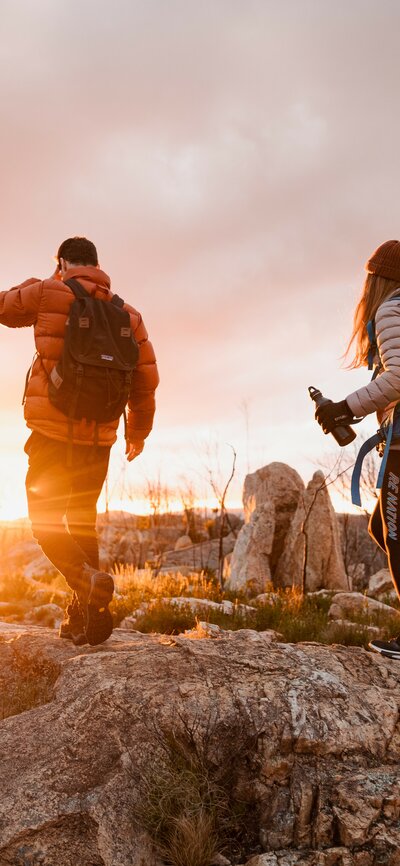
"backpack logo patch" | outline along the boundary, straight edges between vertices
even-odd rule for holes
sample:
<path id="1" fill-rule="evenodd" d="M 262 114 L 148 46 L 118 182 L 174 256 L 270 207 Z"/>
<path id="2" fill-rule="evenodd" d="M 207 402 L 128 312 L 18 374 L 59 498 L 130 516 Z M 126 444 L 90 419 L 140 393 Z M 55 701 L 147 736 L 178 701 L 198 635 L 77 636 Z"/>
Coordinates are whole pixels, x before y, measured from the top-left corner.
<path id="1" fill-rule="evenodd" d="M 50 378 L 56 389 L 58 390 L 62 384 L 63 380 L 61 376 L 57 373 L 56 367 L 53 367 L 50 374 Z"/>

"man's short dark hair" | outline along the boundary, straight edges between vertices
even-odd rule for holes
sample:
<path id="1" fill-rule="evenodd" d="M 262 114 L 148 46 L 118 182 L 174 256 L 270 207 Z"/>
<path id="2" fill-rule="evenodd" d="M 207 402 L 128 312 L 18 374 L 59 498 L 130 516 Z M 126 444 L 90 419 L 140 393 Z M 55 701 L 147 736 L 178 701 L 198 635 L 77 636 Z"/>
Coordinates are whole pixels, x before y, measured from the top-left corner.
<path id="1" fill-rule="evenodd" d="M 62 258 L 67 261 L 74 264 L 98 266 L 98 260 L 97 251 L 94 244 L 85 237 L 72 237 L 63 241 L 58 250 L 57 255 L 58 262 Z"/>

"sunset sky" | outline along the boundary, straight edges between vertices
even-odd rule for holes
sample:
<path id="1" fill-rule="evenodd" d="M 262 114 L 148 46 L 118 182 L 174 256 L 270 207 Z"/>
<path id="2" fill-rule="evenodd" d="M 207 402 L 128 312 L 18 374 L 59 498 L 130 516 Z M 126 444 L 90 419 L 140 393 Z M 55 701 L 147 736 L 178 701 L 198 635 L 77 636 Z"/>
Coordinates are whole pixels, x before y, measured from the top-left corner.
<path id="1" fill-rule="evenodd" d="M 63 238 L 84 234 L 96 243 L 102 268 L 111 275 L 113 289 L 141 312 L 157 355 L 161 377 L 154 428 L 142 456 L 127 468 L 125 478 L 132 500 L 141 496 L 145 482 L 158 476 L 173 488 L 191 480 L 201 497 L 210 495 L 206 477 L 217 445 L 223 479 L 229 474 L 232 444 L 237 450 L 238 466 L 229 501 L 238 505 L 245 473 L 277 459 L 292 464 L 308 481 L 320 458 L 335 447 L 315 424 L 306 386 L 314 384 L 336 400 L 368 381 L 368 371 L 344 372 L 339 361 L 350 332 L 353 307 L 362 284 L 364 261 L 379 243 L 400 236 L 398 183 L 400 162 L 399 55 L 400 4 L 388 0 L 203 0 L 4 0 L 0 3 L 1 225 L 0 289 L 7 289 L 31 276 L 47 277 L 55 267 L 52 258 Z M 23 443 L 27 437 L 21 404 L 25 373 L 34 352 L 32 331 L 0 329 L 0 473 L 0 520 L 25 514 Z M 113 452 L 110 484 L 115 506 L 122 463 L 122 441 Z M 362 426 L 371 433 L 377 427 L 371 419 Z"/>

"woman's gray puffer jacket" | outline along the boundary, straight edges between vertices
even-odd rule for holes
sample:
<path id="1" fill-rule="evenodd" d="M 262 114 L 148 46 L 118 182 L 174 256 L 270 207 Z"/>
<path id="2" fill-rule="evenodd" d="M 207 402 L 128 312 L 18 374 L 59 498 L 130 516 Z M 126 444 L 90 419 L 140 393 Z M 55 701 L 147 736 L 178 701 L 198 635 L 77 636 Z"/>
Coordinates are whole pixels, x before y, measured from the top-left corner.
<path id="1" fill-rule="evenodd" d="M 355 391 L 345 398 L 350 409 L 356 417 L 365 416 L 377 410 L 380 422 L 396 402 L 400 401 L 400 300 L 388 298 L 379 306 L 375 318 L 376 339 L 379 355 L 373 362 L 381 364 L 381 369 L 376 378 L 367 385 Z M 400 294 L 400 287 L 396 290 L 396 294 Z"/>

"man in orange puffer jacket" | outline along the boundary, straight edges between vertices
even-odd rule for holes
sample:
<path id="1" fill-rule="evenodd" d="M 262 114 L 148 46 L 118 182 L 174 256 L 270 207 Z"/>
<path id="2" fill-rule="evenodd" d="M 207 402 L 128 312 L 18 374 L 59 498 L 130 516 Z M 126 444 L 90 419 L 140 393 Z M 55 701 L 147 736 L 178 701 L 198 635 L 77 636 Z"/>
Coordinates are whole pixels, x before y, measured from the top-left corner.
<path id="1" fill-rule="evenodd" d="M 47 280 L 30 279 L 8 291 L 0 292 L 0 323 L 9 327 L 33 326 L 37 352 L 26 389 L 24 414 L 27 425 L 32 431 L 25 446 L 29 461 L 26 485 L 29 515 L 33 533 L 44 553 L 65 577 L 74 594 L 60 629 L 60 636 L 72 640 L 77 646 L 87 642 L 94 646 L 107 639 L 112 631 L 112 618 L 108 606 L 113 596 L 114 586 L 112 576 L 99 570 L 99 551 L 96 530 L 97 502 L 107 473 L 110 450 L 117 437 L 118 420 L 100 424 L 85 419 L 74 421 L 72 427 L 72 460 L 71 455 L 71 432 L 68 418 L 51 403 L 48 396 L 48 382 L 50 373 L 62 354 L 66 321 L 75 296 L 65 281 L 73 277 L 92 295 L 109 303 L 112 297 L 109 277 L 99 268 L 96 247 L 86 238 L 75 237 L 64 240 L 58 251 L 56 272 Z M 159 381 L 155 355 L 140 313 L 125 303 L 123 310 L 129 311 L 132 332 L 139 348 L 138 362 L 134 369 L 127 411 L 126 454 L 129 462 L 142 452 L 145 440 L 152 428 L 155 406 L 155 390 Z"/>

